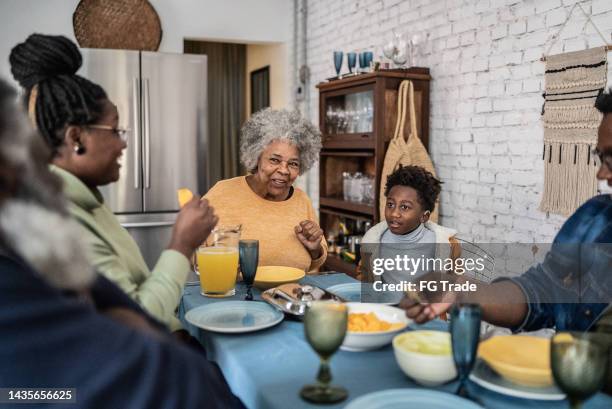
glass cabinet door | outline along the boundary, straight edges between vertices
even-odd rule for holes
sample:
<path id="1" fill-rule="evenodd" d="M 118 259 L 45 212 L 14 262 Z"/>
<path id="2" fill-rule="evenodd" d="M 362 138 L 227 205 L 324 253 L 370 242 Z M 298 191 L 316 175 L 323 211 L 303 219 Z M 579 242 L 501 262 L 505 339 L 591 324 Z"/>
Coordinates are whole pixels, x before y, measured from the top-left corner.
<path id="1" fill-rule="evenodd" d="M 324 131 L 326 135 L 331 136 L 345 134 L 352 134 L 369 133 L 373 132 L 374 104 L 374 96 L 373 89 L 359 92 L 327 97 L 324 120 Z"/>

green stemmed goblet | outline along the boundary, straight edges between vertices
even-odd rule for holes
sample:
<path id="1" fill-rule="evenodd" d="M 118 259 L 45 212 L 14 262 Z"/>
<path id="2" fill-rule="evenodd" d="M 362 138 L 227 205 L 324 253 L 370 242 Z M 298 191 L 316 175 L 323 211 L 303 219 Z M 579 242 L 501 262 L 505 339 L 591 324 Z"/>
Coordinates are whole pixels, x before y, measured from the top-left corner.
<path id="1" fill-rule="evenodd" d="M 315 403 L 333 403 L 341 401 L 347 398 L 348 392 L 342 387 L 330 385 L 332 377 L 328 361 L 341 345 L 345 337 L 347 329 L 348 314 L 346 305 L 331 301 L 315 301 L 309 306 L 304 318 L 304 323 L 306 339 L 319 356 L 321 361 L 317 377 L 317 384 L 304 386 L 299 395 L 305 400 Z"/>
<path id="2" fill-rule="evenodd" d="M 581 333 L 560 333 L 551 338 L 551 366 L 554 379 L 559 388 L 566 393 L 572 409 L 579 409 L 583 401 L 587 399 L 601 389 L 605 382 L 608 363 L 608 348 L 600 340 L 601 334 Z"/>

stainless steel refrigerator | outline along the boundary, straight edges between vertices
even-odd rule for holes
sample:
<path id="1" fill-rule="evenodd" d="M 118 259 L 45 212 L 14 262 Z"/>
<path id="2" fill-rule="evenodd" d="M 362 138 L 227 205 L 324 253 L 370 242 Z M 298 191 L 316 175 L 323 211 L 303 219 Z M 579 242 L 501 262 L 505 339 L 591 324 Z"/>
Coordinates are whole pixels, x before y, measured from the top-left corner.
<path id="1" fill-rule="evenodd" d="M 166 247 L 170 240 L 172 229 L 178 211 L 177 188 L 186 187 L 197 193 L 205 193 L 209 187 L 208 175 L 211 161 L 207 154 L 207 56 L 122 50 L 82 49 L 83 65 L 79 74 L 101 85 L 118 109 L 120 126 L 129 128 L 127 140 L 128 146 L 123 153 L 120 181 L 101 188 L 105 201 L 136 240 L 147 263 L 152 268 L 162 250 Z"/>

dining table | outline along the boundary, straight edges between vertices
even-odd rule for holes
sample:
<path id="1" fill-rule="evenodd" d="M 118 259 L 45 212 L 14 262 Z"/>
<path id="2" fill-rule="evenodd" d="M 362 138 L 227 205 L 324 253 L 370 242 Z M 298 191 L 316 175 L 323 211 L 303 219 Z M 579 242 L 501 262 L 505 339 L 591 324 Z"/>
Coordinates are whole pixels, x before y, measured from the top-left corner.
<path id="1" fill-rule="evenodd" d="M 211 298 L 201 295 L 199 283 L 187 283 L 179 307 L 179 316 L 185 327 L 204 347 L 208 359 L 218 364 L 232 390 L 249 409 L 291 409 L 324 407 L 329 408 L 343 408 L 353 400 L 369 393 L 391 389 L 424 388 L 405 375 L 396 362 L 392 346 L 388 345 L 378 350 L 359 352 L 337 351 L 331 359 L 332 383 L 342 386 L 348 390 L 348 400 L 332 405 L 315 405 L 302 400 L 299 395 L 300 389 L 306 384 L 314 383 L 320 359 L 305 339 L 303 322 L 286 318 L 276 326 L 259 331 L 240 334 L 218 333 L 200 329 L 185 321 L 185 314 L 191 309 L 212 303 L 222 303 L 228 300 L 245 300 L 246 286 L 242 283 L 237 283 L 235 296 L 223 298 Z M 557 401 L 544 401 L 513 397 L 489 390 L 469 381 L 468 390 L 485 408 L 514 409 L 536 408 L 541 409 L 564 409 L 568 407 L 567 400 Z M 328 272 L 317 275 L 308 275 L 299 282 L 325 288 L 339 284 L 355 282 L 353 278 L 341 273 Z M 599 392 L 584 403 L 583 409 L 612 409 L 612 397 Z M 410 324 L 407 330 L 424 329 L 447 331 L 447 323 L 441 320 L 435 320 L 423 325 Z M 426 388 L 453 394 L 459 385 L 456 380 L 439 386 Z M 254 300 L 261 300 L 259 290 L 253 289 Z"/>

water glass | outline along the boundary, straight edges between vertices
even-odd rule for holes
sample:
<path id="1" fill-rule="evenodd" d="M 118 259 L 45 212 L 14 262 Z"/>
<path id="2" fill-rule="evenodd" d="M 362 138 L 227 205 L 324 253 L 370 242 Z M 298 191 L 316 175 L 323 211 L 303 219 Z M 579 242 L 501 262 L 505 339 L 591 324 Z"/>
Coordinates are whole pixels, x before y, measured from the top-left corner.
<path id="1" fill-rule="evenodd" d="M 336 75 L 339 76 L 342 67 L 343 57 L 343 52 L 341 51 L 335 51 L 333 52 L 334 66 L 336 71 Z"/>
<path id="2" fill-rule="evenodd" d="M 259 240 L 239 240 L 239 264 L 243 279 L 247 287 L 247 292 L 245 300 L 249 301 L 253 300 L 252 292 L 252 288 L 256 274 L 259 258 Z"/>
<path id="3" fill-rule="evenodd" d="M 348 53 L 347 54 L 347 61 L 350 74 L 351 73 L 353 73 L 353 69 L 355 68 L 356 64 L 357 54 L 354 52 L 350 52 Z"/>
<path id="4" fill-rule="evenodd" d="M 358 56 L 359 64 L 360 71 L 364 71 L 367 67 L 366 60 L 366 56 L 364 52 L 360 52 Z"/>
<path id="5" fill-rule="evenodd" d="M 581 407 L 581 403 L 597 392 L 604 386 L 609 356 L 609 351 L 603 334 L 577 333 L 560 333 L 551 338 L 551 366 L 553 377 L 558 387 L 566 393 L 571 409 L 577 409 Z"/>
<path id="6" fill-rule="evenodd" d="M 373 60 L 373 52 L 371 51 L 366 51 L 365 53 L 364 51 L 365 60 L 365 64 L 366 68 L 370 68 L 371 65 Z"/>
<path id="7" fill-rule="evenodd" d="M 342 173 L 343 181 L 343 199 L 346 201 L 350 200 L 349 199 L 349 193 L 352 176 L 349 172 L 344 172 Z"/>
<path id="8" fill-rule="evenodd" d="M 362 184 L 363 200 L 365 203 L 372 204 L 374 203 L 374 177 L 368 175 L 362 178 Z"/>
<path id="9" fill-rule="evenodd" d="M 305 335 L 308 342 L 320 358 L 320 365 L 317 377 L 317 383 L 313 385 L 307 385 L 302 388 L 300 395 L 304 400 L 315 403 L 337 403 L 347 398 L 348 392 L 342 387 L 329 385 L 332 379 L 329 361 L 331 357 L 341 345 L 346 335 L 348 318 L 348 311 L 345 304 L 331 301 L 316 301 L 311 303 L 305 314 L 304 321 Z"/>
<path id="10" fill-rule="evenodd" d="M 460 396 L 471 399 L 465 386 L 469 375 L 474 366 L 476 360 L 480 334 L 481 316 L 481 309 L 479 305 L 473 304 L 456 305 L 451 311 L 450 318 L 450 328 L 453 357 L 459 378 L 460 385 L 456 393 Z"/>
<path id="11" fill-rule="evenodd" d="M 363 174 L 360 172 L 356 172 L 350 180 L 348 198 L 349 201 L 356 202 L 363 202 L 363 186 L 362 182 L 363 178 Z"/>

